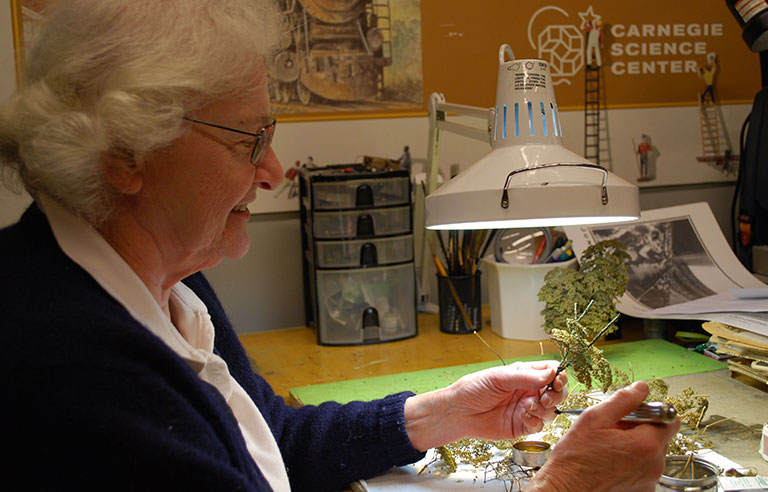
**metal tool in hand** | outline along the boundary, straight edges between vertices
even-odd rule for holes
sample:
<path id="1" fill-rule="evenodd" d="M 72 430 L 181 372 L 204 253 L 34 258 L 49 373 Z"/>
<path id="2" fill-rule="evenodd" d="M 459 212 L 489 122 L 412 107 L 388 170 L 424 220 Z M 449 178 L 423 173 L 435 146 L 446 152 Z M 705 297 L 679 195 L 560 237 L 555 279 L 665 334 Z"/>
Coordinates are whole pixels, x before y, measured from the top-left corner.
<path id="1" fill-rule="evenodd" d="M 642 404 L 634 411 L 623 417 L 620 421 L 624 422 L 641 423 L 655 423 L 668 424 L 674 422 L 677 416 L 676 410 L 672 405 L 661 402 L 649 402 Z M 585 409 L 581 409 L 565 410 L 555 409 L 556 414 L 580 415 Z"/>

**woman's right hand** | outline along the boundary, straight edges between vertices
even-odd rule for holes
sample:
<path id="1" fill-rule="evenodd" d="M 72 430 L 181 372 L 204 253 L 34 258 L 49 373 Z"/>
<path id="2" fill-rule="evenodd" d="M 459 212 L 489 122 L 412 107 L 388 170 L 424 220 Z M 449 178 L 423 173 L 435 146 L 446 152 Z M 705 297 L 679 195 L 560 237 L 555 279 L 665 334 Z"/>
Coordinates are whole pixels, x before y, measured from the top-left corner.
<path id="1" fill-rule="evenodd" d="M 630 424 L 619 421 L 622 417 L 635 410 L 648 395 L 648 386 L 643 382 L 637 382 L 618 391 L 605 401 L 584 411 L 554 448 L 545 466 L 539 471 L 525 492 L 653 492 L 665 465 L 667 445 L 680 427 L 679 419 L 671 424 Z"/>

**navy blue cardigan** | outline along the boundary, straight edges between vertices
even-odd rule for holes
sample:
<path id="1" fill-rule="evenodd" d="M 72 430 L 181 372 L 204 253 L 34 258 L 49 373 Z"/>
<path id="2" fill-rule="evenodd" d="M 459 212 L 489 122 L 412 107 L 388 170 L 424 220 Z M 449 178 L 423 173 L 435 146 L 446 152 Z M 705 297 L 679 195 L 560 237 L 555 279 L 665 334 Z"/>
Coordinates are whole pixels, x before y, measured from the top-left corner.
<path id="1" fill-rule="evenodd" d="M 0 484 L 18 484 L 18 490 L 90 491 L 171 490 L 259 491 L 271 490 L 257 466 L 253 463 L 231 411 L 216 388 L 202 381 L 172 350 L 142 326 L 86 272 L 64 254 L 56 242 L 44 214 L 33 204 L 17 224 L 0 231 L 0 363 L 3 393 L 0 427 L 0 441 L 9 455 Z M 337 490 L 356 480 L 420 459 L 423 455 L 412 447 L 405 432 L 403 413 L 404 401 L 411 393 L 402 393 L 372 402 L 330 403 L 298 409 L 286 405 L 260 376 L 254 373 L 222 307 L 202 273 L 183 280 L 206 303 L 215 327 L 215 350 L 227 363 L 233 376 L 252 398 L 269 425 L 280 448 L 294 491 Z"/>

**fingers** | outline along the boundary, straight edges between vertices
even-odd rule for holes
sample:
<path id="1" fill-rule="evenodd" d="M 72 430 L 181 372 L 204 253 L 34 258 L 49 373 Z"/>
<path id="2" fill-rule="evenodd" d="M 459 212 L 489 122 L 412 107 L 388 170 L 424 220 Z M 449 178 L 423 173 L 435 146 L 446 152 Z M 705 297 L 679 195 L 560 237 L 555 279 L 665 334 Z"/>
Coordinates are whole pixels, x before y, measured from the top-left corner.
<path id="1" fill-rule="evenodd" d="M 639 381 L 619 390 L 604 402 L 591 408 L 589 413 L 594 422 L 600 425 L 607 427 L 613 426 L 623 417 L 636 409 L 641 404 L 648 394 L 648 387 L 645 382 Z"/>
<path id="2" fill-rule="evenodd" d="M 681 420 L 677 419 L 673 423 L 664 425 L 648 425 L 636 426 L 630 430 L 637 434 L 641 434 L 645 437 L 652 439 L 656 442 L 663 443 L 665 448 L 668 443 L 675 435 L 679 429 Z"/>
<path id="3" fill-rule="evenodd" d="M 544 423 L 542 419 L 530 414 L 531 413 L 525 413 L 523 417 L 523 423 L 525 428 L 522 434 L 532 434 L 541 431 L 543 427 Z"/>
<path id="4" fill-rule="evenodd" d="M 526 397 L 521 400 L 520 405 L 526 410 L 523 414 L 522 422 L 524 427 L 523 432 L 525 434 L 530 434 L 540 431 L 543 427 L 546 413 L 553 413 L 553 411 L 543 408 L 539 402 L 535 397 Z"/>
<path id="5" fill-rule="evenodd" d="M 552 383 L 546 386 L 540 390 L 540 402 L 543 407 L 548 409 L 552 408 L 561 403 L 566 399 L 568 394 L 567 381 L 567 376 L 565 370 L 557 375 Z M 549 415 L 545 418 L 554 418 L 554 413 L 550 417 Z"/>
<path id="6" fill-rule="evenodd" d="M 528 397 L 522 400 L 520 404 L 525 409 L 526 413 L 545 421 L 553 420 L 556 416 L 555 411 L 556 404 L 559 403 L 559 398 L 553 398 L 547 395 L 548 398 L 538 399 L 534 396 Z"/>
<path id="7" fill-rule="evenodd" d="M 541 360 L 543 361 L 520 362 L 516 362 L 510 365 L 519 370 L 523 370 L 527 368 L 538 369 L 546 369 L 550 368 L 555 369 L 559 366 L 559 362 L 554 360 Z"/>
<path id="8" fill-rule="evenodd" d="M 543 407 L 549 409 L 554 409 L 554 407 L 563 402 L 567 398 L 568 392 L 566 387 L 562 391 L 548 390 L 540 396 L 540 402 Z"/>
<path id="9" fill-rule="evenodd" d="M 554 377 L 557 364 L 555 361 L 541 361 L 532 363 L 515 363 L 508 366 L 494 368 L 490 370 L 493 376 L 500 376 L 496 380 L 496 384 L 499 389 L 503 391 L 512 391 L 520 389 L 539 389 L 545 387 Z"/>

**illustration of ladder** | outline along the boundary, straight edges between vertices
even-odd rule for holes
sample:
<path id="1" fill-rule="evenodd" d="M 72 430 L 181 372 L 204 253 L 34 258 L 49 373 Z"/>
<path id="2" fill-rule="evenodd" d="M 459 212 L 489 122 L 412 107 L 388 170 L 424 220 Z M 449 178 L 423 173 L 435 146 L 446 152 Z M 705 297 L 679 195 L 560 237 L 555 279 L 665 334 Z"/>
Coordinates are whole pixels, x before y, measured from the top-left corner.
<path id="1" fill-rule="evenodd" d="M 585 66 L 584 132 L 584 154 L 585 158 L 596 163 L 600 163 L 600 67 Z"/>
<path id="2" fill-rule="evenodd" d="M 739 158 L 733 155 L 731 149 L 726 133 L 725 127 L 722 121 L 718 105 L 710 98 L 703 99 L 699 96 L 699 113 L 702 148 L 702 156 L 697 157 L 697 161 L 714 163 L 723 173 L 730 174 L 732 171 L 730 162 Z"/>
<path id="3" fill-rule="evenodd" d="M 366 4 L 366 12 L 368 20 L 374 20 L 375 25 L 369 26 L 377 28 L 382 38 L 382 49 L 381 54 L 386 65 L 391 64 L 392 55 L 391 42 L 392 44 L 391 21 L 391 13 L 389 0 L 374 0 Z M 384 89 L 384 72 L 383 70 L 378 73 L 377 82 L 377 89 L 380 95 Z"/>

